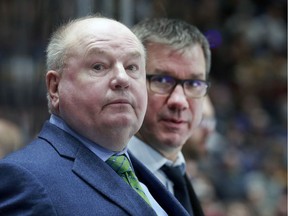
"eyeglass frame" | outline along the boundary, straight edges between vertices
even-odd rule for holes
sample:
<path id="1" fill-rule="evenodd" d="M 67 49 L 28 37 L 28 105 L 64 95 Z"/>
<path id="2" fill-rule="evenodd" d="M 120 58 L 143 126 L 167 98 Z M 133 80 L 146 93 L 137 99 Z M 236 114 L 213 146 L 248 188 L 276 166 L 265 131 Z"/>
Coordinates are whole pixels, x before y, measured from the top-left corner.
<path id="1" fill-rule="evenodd" d="M 211 83 L 211 82 L 207 80 L 195 79 L 179 79 L 169 75 L 159 74 L 146 74 L 146 79 L 147 79 L 149 84 L 149 88 L 152 92 L 163 95 L 168 95 L 172 93 L 178 84 L 181 84 L 182 87 L 185 95 L 188 98 L 201 98 L 207 95 L 209 87 L 210 87 Z M 175 82 L 174 86 L 165 93 L 161 93 L 153 90 L 151 88 L 151 79 L 154 77 L 158 77 L 156 76 L 163 77 L 161 76 L 166 77 L 172 78 Z M 184 86 L 185 82 L 192 82 L 190 81 L 195 81 L 203 83 L 207 84 L 206 85 L 206 91 L 204 95 L 197 97 L 193 97 L 189 96 L 186 94 L 186 90 Z"/>

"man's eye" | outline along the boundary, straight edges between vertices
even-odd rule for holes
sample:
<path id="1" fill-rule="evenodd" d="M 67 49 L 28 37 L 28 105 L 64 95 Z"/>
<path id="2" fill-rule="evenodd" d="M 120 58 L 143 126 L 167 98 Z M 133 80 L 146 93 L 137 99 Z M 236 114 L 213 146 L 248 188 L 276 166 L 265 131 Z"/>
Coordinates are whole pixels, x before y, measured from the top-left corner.
<path id="1" fill-rule="evenodd" d="M 173 79 L 167 76 L 158 76 L 155 80 L 160 83 L 172 83 L 175 81 Z"/>
<path id="2" fill-rule="evenodd" d="M 104 65 L 102 64 L 95 64 L 93 67 L 94 70 L 99 71 L 103 71 L 101 70 L 105 69 Z"/>
<path id="3" fill-rule="evenodd" d="M 137 71 L 138 67 L 135 65 L 128 65 L 130 66 L 126 67 L 127 70 L 132 71 Z"/>
<path id="4" fill-rule="evenodd" d="M 186 85 L 190 87 L 191 88 L 197 88 L 201 87 L 205 85 L 205 82 L 204 82 L 200 80 L 191 80 L 186 82 L 188 83 Z"/>

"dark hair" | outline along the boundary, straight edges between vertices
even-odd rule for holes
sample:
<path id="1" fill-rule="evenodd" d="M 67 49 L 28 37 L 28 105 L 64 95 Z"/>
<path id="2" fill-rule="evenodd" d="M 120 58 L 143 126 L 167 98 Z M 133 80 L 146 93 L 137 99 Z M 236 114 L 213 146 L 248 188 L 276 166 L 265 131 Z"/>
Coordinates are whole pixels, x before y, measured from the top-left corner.
<path id="1" fill-rule="evenodd" d="M 132 30 L 146 48 L 147 43 L 159 43 L 168 45 L 176 49 L 184 50 L 196 44 L 198 44 L 202 47 L 205 59 L 206 71 L 207 75 L 209 73 L 211 65 L 211 53 L 209 43 L 205 36 L 200 32 L 198 28 L 182 20 L 177 19 L 161 18 L 154 18 L 150 19 L 146 19 L 140 22 L 133 27 Z"/>

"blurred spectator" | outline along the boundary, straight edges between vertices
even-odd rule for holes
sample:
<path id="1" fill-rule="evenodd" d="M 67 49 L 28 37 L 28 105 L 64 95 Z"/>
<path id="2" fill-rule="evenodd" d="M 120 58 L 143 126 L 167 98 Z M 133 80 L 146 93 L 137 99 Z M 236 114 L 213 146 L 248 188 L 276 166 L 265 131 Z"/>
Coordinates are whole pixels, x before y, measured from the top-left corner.
<path id="1" fill-rule="evenodd" d="M 14 151 L 20 149 L 18 148 L 22 148 L 24 144 L 21 131 L 21 128 L 17 126 L 17 125 L 10 121 L 5 119 L 0 119 L 0 159 Z"/>
<path id="2" fill-rule="evenodd" d="M 196 159 L 206 154 L 207 146 L 206 147 L 209 137 L 210 139 L 211 134 L 215 132 L 216 123 L 215 114 L 214 108 L 209 97 L 210 96 L 206 96 L 203 103 L 203 113 L 201 122 L 198 128 L 194 131 L 192 136 L 188 139 L 184 145 L 182 150 L 186 160 L 190 159 Z"/>
<path id="3" fill-rule="evenodd" d="M 202 119 L 200 124 L 198 128 L 194 129 L 192 136 L 187 140 L 182 149 L 182 151 L 186 161 L 186 168 L 188 176 L 193 184 L 196 193 L 199 198 L 206 216 L 224 216 L 224 210 L 221 205 L 217 200 L 215 188 L 211 179 L 200 170 L 197 163 L 201 160 L 206 159 L 209 150 L 207 145 L 212 142 L 214 146 L 218 144 L 216 138 L 214 141 L 215 136 L 211 136 L 217 134 L 216 129 L 215 131 L 216 125 L 215 113 L 214 108 L 209 96 L 207 95 L 204 99 L 203 106 L 203 110 Z"/>
<path id="4" fill-rule="evenodd" d="M 226 209 L 226 215 L 224 216 L 257 216 L 259 215 L 255 213 L 248 203 L 247 203 L 240 201 L 235 201 L 227 204 Z"/>
<path id="5" fill-rule="evenodd" d="M 245 35 L 248 41 L 249 45 L 253 46 L 253 50 L 258 54 L 262 54 L 263 51 L 266 55 L 266 52 L 271 50 L 275 52 L 285 52 L 286 42 L 287 38 L 286 33 L 287 30 L 284 18 L 283 9 L 281 3 L 276 1 L 271 1 L 271 4 L 264 9 L 266 9 L 266 13 L 256 16 L 253 20 L 249 22 L 245 31 Z"/>
<path id="6" fill-rule="evenodd" d="M 287 216 L 287 186 L 282 192 L 280 198 L 279 196 L 278 201 L 277 203 L 275 216 Z"/>

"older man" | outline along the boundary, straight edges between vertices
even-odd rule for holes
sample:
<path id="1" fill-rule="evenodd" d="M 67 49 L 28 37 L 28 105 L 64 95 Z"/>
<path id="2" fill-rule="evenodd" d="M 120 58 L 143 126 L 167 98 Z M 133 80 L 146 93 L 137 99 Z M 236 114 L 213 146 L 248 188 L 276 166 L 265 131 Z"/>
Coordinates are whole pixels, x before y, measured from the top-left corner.
<path id="1" fill-rule="evenodd" d="M 141 43 L 129 29 L 120 23 L 110 19 L 98 17 L 85 17 L 71 22 L 59 28 L 53 35 L 47 49 L 47 61 L 48 71 L 46 75 L 46 81 L 48 92 L 49 109 L 52 117 L 44 125 L 38 137 L 24 149 L 15 153 L 0 161 L 0 215 L 70 215 L 102 215 L 186 215 L 187 213 L 174 197 L 169 195 L 161 184 L 145 167 L 128 153 L 126 146 L 129 140 L 138 130 L 142 123 L 146 109 L 147 101 L 146 82 L 144 49 Z"/>

